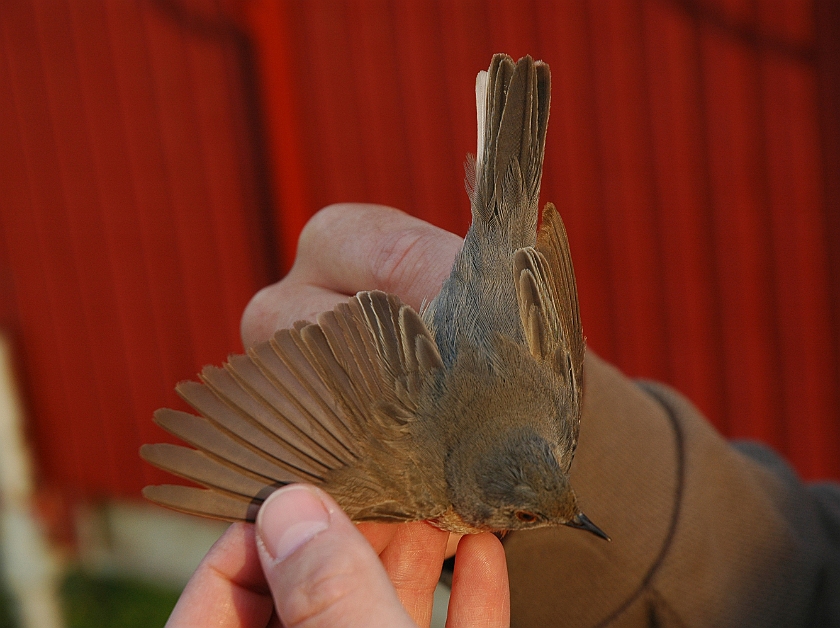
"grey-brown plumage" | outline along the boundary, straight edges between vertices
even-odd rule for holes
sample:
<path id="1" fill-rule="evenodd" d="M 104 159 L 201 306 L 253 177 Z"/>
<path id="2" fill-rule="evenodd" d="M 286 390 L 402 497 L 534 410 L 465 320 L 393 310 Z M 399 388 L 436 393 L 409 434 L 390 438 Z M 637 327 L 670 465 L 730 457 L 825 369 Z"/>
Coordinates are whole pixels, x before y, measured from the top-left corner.
<path id="1" fill-rule="evenodd" d="M 233 356 L 223 368 L 206 367 L 201 374 L 202 383 L 180 383 L 177 391 L 201 416 L 163 409 L 155 413 L 156 422 L 197 449 L 165 444 L 143 446 L 140 454 L 151 463 L 207 487 L 149 486 L 143 492 L 150 500 L 186 512 L 225 519 L 253 521 L 260 502 L 277 487 L 295 481 L 313 482 L 328 491 L 354 520 L 397 521 L 430 520 L 446 530 L 463 533 L 567 524 L 606 536 L 579 511 L 568 477 L 577 440 L 582 398 L 584 346 L 573 270 L 564 226 L 554 206 L 547 205 L 537 234 L 538 202 L 549 107 L 550 75 L 548 66 L 526 57 L 515 63 L 505 55 L 495 55 L 488 71 L 479 73 L 476 88 L 480 138 L 475 162 L 468 165 L 468 189 L 472 205 L 473 223 L 440 294 L 419 314 L 391 294 L 364 291 L 309 324 L 301 322 L 248 351 L 248 356 Z"/>

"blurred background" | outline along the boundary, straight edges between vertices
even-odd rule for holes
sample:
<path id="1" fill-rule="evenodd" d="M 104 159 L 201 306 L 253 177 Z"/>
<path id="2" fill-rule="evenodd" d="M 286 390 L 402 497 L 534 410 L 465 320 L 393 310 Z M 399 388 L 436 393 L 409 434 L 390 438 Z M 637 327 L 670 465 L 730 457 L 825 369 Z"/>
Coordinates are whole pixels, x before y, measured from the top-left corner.
<path id="1" fill-rule="evenodd" d="M 68 626 L 162 625 L 184 580 L 222 527 L 144 506 L 137 495 L 144 484 L 172 480 L 139 460 L 138 446 L 171 439 L 150 421 L 158 406 L 181 407 L 173 384 L 241 349 L 238 317 L 254 291 L 282 277 L 294 259 L 297 234 L 314 211 L 336 201 L 387 203 L 463 235 L 470 221 L 462 164 L 476 144 L 474 78 L 496 52 L 533 56 L 551 64 L 553 89 L 542 198 L 556 203 L 567 223 L 577 274 L 585 333 L 590 347 L 634 376 L 660 379 L 685 392 L 726 437 L 758 439 L 781 451 L 805 479 L 840 478 L 840 3 L 822 0 L 3 0 L 0 10 L 0 324 L 9 348 L 8 422 L 0 451 L 6 580 L 12 592 L 39 578 L 58 584 Z M 46 556 L 42 575 L 22 576 L 12 557 L 20 529 L 40 532 L 30 539 Z M 0 601 L 0 627 L 26 613 Z M 128 615 L 114 622 L 123 595 Z"/>

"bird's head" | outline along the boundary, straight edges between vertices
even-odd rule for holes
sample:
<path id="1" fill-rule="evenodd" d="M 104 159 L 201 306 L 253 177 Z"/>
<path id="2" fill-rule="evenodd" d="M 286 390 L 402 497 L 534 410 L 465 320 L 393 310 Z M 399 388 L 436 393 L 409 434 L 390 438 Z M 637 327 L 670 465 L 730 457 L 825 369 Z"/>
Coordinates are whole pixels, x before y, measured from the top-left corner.
<path id="1" fill-rule="evenodd" d="M 512 431 L 495 440 L 494 444 L 486 448 L 473 444 L 457 453 L 457 462 L 447 461 L 447 470 L 453 506 L 463 520 L 476 528 L 499 530 L 520 530 L 556 525 L 565 525 L 586 530 L 608 540 L 607 535 L 591 522 L 579 509 L 576 496 L 569 482 L 569 475 L 560 466 L 548 441 L 531 430 L 521 429 Z"/>

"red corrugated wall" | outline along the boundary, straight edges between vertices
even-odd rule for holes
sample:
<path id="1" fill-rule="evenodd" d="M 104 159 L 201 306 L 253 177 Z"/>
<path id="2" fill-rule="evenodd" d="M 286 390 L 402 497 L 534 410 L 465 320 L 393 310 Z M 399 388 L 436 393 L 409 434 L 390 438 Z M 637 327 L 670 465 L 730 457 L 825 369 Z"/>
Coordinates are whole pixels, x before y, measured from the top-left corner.
<path id="1" fill-rule="evenodd" d="M 238 348 L 238 316 L 251 293 L 290 264 L 300 227 L 320 206 L 344 200 L 391 204 L 462 234 L 469 223 L 462 163 L 475 144 L 474 77 L 496 51 L 542 58 L 552 66 L 554 90 L 542 198 L 556 202 L 568 225 L 579 282 L 585 330 L 591 347 L 632 374 L 663 379 L 687 393 L 727 436 L 761 438 L 789 457 L 806 477 L 840 477 L 839 359 L 840 242 L 838 14 L 833 2 L 787 0 L 618 0 L 605 2 L 369 0 L 251 0 L 223 5 L 214 1 L 11 0 L 0 5 L 3 62 L 0 66 L 0 284 L 5 322 L 17 332 L 40 467 L 49 483 L 84 495 L 130 494 L 155 475 L 135 457 L 138 443 L 162 438 L 149 421 L 153 408 L 174 403 L 172 384 Z"/>
<path id="2" fill-rule="evenodd" d="M 151 413 L 160 405 L 177 403 L 172 384 L 193 376 L 203 363 L 221 361 L 229 351 L 240 350 L 238 319 L 251 294 L 267 280 L 267 263 L 259 234 L 254 159 L 245 113 L 240 52 L 232 33 L 189 21 L 166 3 L 70 0 L 13 0 L 0 4 L 0 134 L 0 244 L 6 323 L 17 337 L 40 473 L 49 484 L 77 495 L 136 494 L 151 471 L 136 456 L 141 442 L 160 439 L 161 431 L 150 422 Z"/>

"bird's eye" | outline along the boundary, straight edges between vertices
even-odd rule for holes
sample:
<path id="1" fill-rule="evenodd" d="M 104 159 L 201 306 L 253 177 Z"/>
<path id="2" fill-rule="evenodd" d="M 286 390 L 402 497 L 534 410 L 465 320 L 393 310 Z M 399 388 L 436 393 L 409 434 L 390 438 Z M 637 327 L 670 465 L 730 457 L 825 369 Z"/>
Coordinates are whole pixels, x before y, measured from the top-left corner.
<path id="1" fill-rule="evenodd" d="M 515 515 L 518 520 L 524 523 L 532 523 L 537 520 L 537 516 L 531 512 L 525 511 L 516 511 Z"/>

